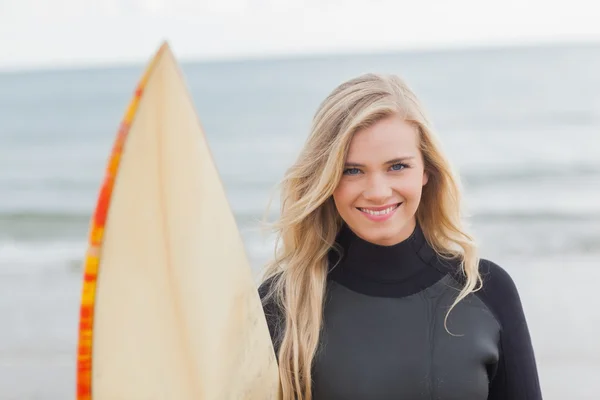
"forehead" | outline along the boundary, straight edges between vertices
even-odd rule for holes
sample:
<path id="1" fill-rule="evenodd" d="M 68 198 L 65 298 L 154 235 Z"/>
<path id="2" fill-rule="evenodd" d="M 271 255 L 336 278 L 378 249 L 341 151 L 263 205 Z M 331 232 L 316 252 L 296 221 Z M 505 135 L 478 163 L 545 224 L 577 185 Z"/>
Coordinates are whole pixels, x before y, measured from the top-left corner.
<path id="1" fill-rule="evenodd" d="M 399 157 L 410 156 L 417 156 L 419 153 L 419 136 L 416 127 L 399 116 L 392 116 L 379 121 L 371 126 L 360 130 L 355 133 L 351 141 L 347 158 L 347 162 L 367 163 L 372 162 L 376 163 Z"/>

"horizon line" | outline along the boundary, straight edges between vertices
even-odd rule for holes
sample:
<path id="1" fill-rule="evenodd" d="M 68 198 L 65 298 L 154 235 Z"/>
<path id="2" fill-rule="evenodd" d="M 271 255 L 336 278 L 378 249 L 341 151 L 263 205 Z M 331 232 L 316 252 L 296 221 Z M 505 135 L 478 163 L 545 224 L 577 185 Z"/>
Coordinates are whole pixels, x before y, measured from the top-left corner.
<path id="1" fill-rule="evenodd" d="M 506 51 L 522 49 L 567 48 L 596 47 L 600 48 L 600 39 L 596 38 L 586 39 L 549 40 L 532 40 L 480 43 L 436 44 L 382 49 L 378 48 L 371 49 L 361 48 L 354 50 L 343 49 L 338 51 L 333 49 L 328 49 L 290 53 L 282 52 L 276 53 L 272 52 L 205 56 L 200 55 L 188 56 L 177 55 L 177 50 L 173 51 L 179 63 L 183 66 L 205 64 L 227 64 L 261 62 L 279 62 L 309 60 L 318 60 L 328 58 L 343 58 L 388 56 L 395 55 L 415 55 L 496 51 Z M 148 58 L 135 60 L 77 61 L 70 65 L 62 62 L 46 65 L 0 66 L 0 75 L 12 75 L 61 72 L 81 72 L 101 70 L 113 70 L 143 67 L 151 58 L 153 54 L 148 54 Z M 170 40 L 157 41 L 156 50 L 165 42 L 172 44 Z"/>

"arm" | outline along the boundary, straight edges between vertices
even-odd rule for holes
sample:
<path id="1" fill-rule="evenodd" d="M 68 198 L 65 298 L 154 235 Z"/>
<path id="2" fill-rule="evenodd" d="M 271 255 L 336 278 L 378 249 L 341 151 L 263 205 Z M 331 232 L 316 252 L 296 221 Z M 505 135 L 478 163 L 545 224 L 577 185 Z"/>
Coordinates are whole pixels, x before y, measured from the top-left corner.
<path id="1" fill-rule="evenodd" d="M 486 260 L 482 260 L 482 267 L 483 289 L 478 293 L 494 314 L 501 326 L 500 341 L 500 356 L 496 372 L 490 382 L 488 400 L 541 400 L 542 396 L 535 357 L 529 330 L 518 291 L 514 282 L 507 272 L 493 262 Z"/>

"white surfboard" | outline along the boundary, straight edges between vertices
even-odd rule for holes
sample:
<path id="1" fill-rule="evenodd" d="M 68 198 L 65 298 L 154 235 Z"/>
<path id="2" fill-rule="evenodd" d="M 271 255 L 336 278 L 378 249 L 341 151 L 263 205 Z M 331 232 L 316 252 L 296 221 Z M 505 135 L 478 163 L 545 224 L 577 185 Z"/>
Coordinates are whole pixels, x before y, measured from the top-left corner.
<path id="1" fill-rule="evenodd" d="M 256 286 L 239 232 L 180 69 L 168 45 L 164 43 L 147 67 L 123 120 L 111 155 L 91 226 L 83 283 L 78 351 L 77 390 L 79 400 L 226 400 L 230 399 L 263 400 L 280 398 L 279 377 L 274 353 Z"/>

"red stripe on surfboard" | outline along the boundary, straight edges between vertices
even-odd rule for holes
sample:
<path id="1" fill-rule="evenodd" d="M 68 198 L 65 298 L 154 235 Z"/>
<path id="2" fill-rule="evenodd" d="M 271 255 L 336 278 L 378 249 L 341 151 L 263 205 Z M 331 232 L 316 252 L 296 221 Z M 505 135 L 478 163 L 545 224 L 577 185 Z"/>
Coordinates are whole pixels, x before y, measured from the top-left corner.
<path id="1" fill-rule="evenodd" d="M 100 250 L 102 243 L 103 234 L 110 205 L 111 196 L 124 146 L 132 120 L 135 114 L 149 76 L 158 60 L 166 48 L 163 44 L 146 68 L 136 88 L 129 105 L 119 127 L 106 169 L 105 176 L 99 193 L 95 211 L 92 218 L 88 242 L 88 249 L 84 269 L 80 308 L 79 335 L 77 353 L 77 375 L 76 384 L 77 400 L 92 400 L 93 339 L 94 313 L 96 286 L 100 262 Z"/>

